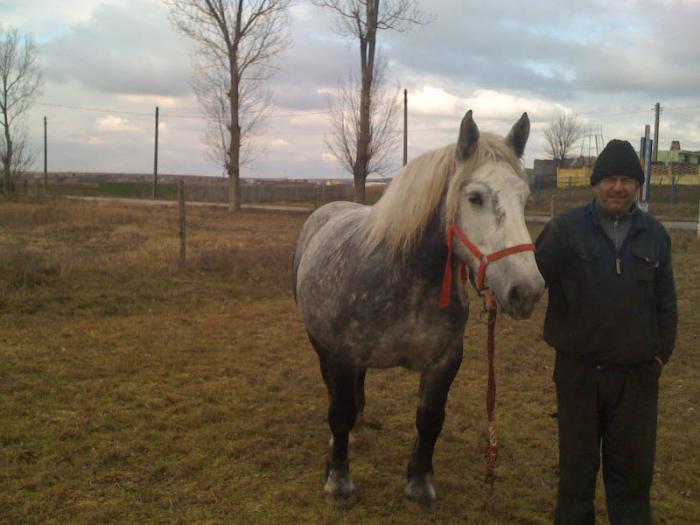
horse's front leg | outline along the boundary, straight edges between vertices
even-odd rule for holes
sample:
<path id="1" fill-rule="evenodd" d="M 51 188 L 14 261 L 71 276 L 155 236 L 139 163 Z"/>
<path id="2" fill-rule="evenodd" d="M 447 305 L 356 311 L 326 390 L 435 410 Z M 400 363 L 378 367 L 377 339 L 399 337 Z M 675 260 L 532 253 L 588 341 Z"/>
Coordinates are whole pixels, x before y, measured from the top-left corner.
<path id="1" fill-rule="evenodd" d="M 436 496 L 432 482 L 433 468 L 432 461 L 435 444 L 443 426 L 445 415 L 445 407 L 450 387 L 459 369 L 462 358 L 462 345 L 461 340 L 449 350 L 443 359 L 426 370 L 422 372 L 420 387 L 420 400 L 416 415 L 417 436 L 411 457 L 408 466 L 408 483 L 405 490 L 405 495 L 410 499 L 418 502 L 425 506 L 431 507 L 435 504 Z"/>

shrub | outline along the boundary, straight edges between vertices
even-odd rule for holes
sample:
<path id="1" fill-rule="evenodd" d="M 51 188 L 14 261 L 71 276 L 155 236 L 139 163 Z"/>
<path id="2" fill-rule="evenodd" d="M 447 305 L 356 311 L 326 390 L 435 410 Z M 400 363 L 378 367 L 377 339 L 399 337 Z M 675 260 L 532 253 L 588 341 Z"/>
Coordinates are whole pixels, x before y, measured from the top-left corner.
<path id="1" fill-rule="evenodd" d="M 48 261 L 39 253 L 20 246 L 11 246 L 13 247 L 0 249 L 0 289 L 13 290 L 24 288 L 29 288 L 44 284 L 50 277 L 61 275 L 61 265 L 55 261 Z"/>

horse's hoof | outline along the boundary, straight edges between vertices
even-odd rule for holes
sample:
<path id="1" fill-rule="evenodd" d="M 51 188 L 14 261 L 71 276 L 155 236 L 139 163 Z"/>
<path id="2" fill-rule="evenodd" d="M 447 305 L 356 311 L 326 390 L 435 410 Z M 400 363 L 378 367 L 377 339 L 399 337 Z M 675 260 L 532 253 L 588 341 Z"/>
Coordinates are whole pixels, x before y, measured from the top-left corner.
<path id="1" fill-rule="evenodd" d="M 356 436 L 355 431 L 351 431 L 348 437 L 348 443 L 349 445 L 353 445 L 356 443 L 358 438 Z M 331 449 L 333 448 L 334 440 L 333 436 L 331 435 L 329 439 L 329 448 Z"/>
<path id="2" fill-rule="evenodd" d="M 351 508 L 356 502 L 354 487 L 353 483 L 348 472 L 342 472 L 335 470 L 330 470 L 327 479 L 324 489 L 328 499 L 336 508 L 343 509 Z"/>
<path id="3" fill-rule="evenodd" d="M 357 501 L 357 497 L 355 493 L 352 493 L 348 496 L 339 497 L 329 494 L 326 495 L 326 499 L 329 505 L 339 510 L 348 510 L 354 507 Z"/>
<path id="4" fill-rule="evenodd" d="M 435 511 L 436 507 L 436 494 L 432 482 L 432 475 L 426 475 L 422 477 L 415 477 L 410 479 L 405 489 L 404 494 L 409 501 L 417 503 L 423 509 Z"/>

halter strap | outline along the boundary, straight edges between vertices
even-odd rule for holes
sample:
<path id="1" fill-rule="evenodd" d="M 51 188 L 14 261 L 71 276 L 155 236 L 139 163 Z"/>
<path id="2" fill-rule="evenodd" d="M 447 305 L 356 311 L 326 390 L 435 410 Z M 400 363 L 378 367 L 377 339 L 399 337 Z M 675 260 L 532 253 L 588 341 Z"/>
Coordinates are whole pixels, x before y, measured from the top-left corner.
<path id="1" fill-rule="evenodd" d="M 520 244 L 513 246 L 485 255 L 479 249 L 464 233 L 456 224 L 449 224 L 447 230 L 447 240 L 448 254 L 445 268 L 439 306 L 443 308 L 449 307 L 452 277 L 452 265 L 453 239 L 455 235 L 480 262 L 477 277 L 477 287 L 481 293 L 488 289 L 485 277 L 486 269 L 490 263 L 510 255 L 527 251 L 535 251 L 535 246 L 531 243 Z"/>

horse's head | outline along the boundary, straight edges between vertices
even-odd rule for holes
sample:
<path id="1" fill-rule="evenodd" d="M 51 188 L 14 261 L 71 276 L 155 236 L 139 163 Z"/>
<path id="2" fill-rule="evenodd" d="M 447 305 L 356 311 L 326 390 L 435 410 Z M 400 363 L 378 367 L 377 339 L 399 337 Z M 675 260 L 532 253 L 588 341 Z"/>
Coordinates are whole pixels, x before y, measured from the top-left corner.
<path id="1" fill-rule="evenodd" d="M 530 190 L 524 178 L 520 160 L 528 138 L 530 125 L 527 114 L 523 114 L 505 139 L 491 134 L 480 134 L 470 111 L 463 118 L 455 151 L 454 166 L 446 199 L 446 221 L 458 227 L 478 249 L 482 254 L 487 255 L 515 246 L 532 242 L 525 222 L 524 209 Z M 533 251 L 523 251 L 503 257 L 487 265 L 485 275 L 486 284 L 495 292 L 497 300 L 502 310 L 514 318 L 528 318 L 532 313 L 535 303 L 543 293 L 544 281 L 538 270 Z M 469 266 L 474 275 L 478 274 L 481 262 L 464 244 L 454 239 L 454 255 Z"/>

